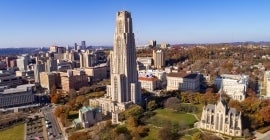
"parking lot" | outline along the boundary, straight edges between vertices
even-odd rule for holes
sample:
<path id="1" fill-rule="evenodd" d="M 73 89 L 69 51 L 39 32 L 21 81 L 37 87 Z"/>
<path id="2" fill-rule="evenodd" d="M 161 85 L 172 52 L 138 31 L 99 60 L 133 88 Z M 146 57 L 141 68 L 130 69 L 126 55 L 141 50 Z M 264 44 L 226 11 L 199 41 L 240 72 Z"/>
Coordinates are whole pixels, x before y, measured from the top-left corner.
<path id="1" fill-rule="evenodd" d="M 42 122 L 42 117 L 37 115 L 34 117 L 29 117 L 26 122 L 25 126 L 26 132 L 26 140 L 35 140 L 37 139 L 44 140 L 45 135 L 44 137 L 43 126 L 44 126 Z"/>

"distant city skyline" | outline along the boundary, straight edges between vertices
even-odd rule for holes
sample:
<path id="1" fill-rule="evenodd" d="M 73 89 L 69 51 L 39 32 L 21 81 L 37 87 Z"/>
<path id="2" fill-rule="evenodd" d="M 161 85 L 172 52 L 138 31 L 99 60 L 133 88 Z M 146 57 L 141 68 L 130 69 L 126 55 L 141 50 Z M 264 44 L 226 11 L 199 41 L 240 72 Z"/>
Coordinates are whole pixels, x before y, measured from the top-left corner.
<path id="1" fill-rule="evenodd" d="M 127 10 L 131 12 L 134 19 L 133 28 L 135 35 L 136 44 L 139 45 L 147 44 L 150 40 L 156 40 L 158 44 L 165 42 L 170 44 L 195 43 L 216 43 L 246 41 L 270 41 L 270 21 L 269 17 L 270 11 L 269 7 L 270 1 L 266 0 L 254 1 L 256 0 L 225 0 L 221 1 L 209 0 L 199 1 L 201 0 L 186 0 L 174 1 L 154 0 L 150 1 L 136 0 L 128 1 L 120 0 L 116 1 L 96 0 L 38 0 L 2 0 L 0 3 L 0 48 L 17 47 L 47 47 L 53 45 L 66 46 L 68 45 L 73 46 L 76 41 L 79 45 L 81 41 L 85 40 L 87 45 L 98 46 L 102 45 L 109 46 L 113 46 L 113 37 L 115 30 L 115 12 L 122 10 Z"/>

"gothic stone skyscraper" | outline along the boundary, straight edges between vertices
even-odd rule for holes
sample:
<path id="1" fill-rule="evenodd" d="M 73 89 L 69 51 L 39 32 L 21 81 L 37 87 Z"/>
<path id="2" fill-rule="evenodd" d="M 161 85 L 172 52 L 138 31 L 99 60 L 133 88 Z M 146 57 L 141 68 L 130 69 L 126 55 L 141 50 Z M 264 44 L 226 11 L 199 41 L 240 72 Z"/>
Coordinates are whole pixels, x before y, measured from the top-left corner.
<path id="1" fill-rule="evenodd" d="M 134 103 L 140 103 L 140 85 L 138 82 L 138 78 L 136 66 L 136 54 L 134 34 L 132 30 L 132 21 L 131 14 L 126 11 L 121 11 L 117 13 L 116 20 L 116 30 L 114 36 L 114 45 L 113 50 L 110 55 L 111 61 L 111 86 L 108 88 L 111 88 L 108 93 L 108 96 L 112 97 L 112 100 L 120 103 L 132 101 Z"/>
<path id="2" fill-rule="evenodd" d="M 118 113 L 117 112 L 125 110 L 129 105 L 134 103 L 139 105 L 141 101 L 141 92 L 140 94 L 141 87 L 138 81 L 138 74 L 136 66 L 136 54 L 134 34 L 132 30 L 132 21 L 131 14 L 126 11 L 118 11 L 116 17 L 116 30 L 114 36 L 114 44 L 113 51 L 110 52 L 111 84 L 107 86 L 107 93 L 106 97 L 93 100 L 90 100 L 90 105 L 99 105 L 102 109 L 103 113 L 107 114 L 108 113 L 112 113 L 112 117 L 117 119 L 118 117 L 114 115 Z M 113 122 L 117 122 L 114 119 Z"/>

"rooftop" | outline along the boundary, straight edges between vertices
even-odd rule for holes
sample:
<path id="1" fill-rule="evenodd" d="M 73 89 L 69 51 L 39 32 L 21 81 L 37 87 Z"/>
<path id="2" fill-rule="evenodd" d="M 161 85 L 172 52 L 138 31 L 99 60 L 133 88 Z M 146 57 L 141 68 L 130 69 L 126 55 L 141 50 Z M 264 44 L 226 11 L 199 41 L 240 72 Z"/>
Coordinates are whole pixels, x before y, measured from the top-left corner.
<path id="1" fill-rule="evenodd" d="M 198 74 L 196 73 L 191 73 L 179 72 L 177 73 L 170 73 L 166 75 L 169 77 L 179 77 L 191 79 L 195 79 L 196 78 Z"/>
<path id="2" fill-rule="evenodd" d="M 5 88 L 3 92 L 0 92 L 0 94 L 8 94 L 17 93 L 26 92 L 27 91 L 29 87 L 33 87 L 36 85 L 34 84 L 26 84 L 24 85 L 20 85 L 15 88 L 6 89 Z"/>
<path id="3" fill-rule="evenodd" d="M 83 113 L 84 113 L 88 111 L 100 111 L 98 112 L 102 111 L 97 108 L 93 108 L 88 106 L 84 106 L 79 110 Z"/>
<path id="4" fill-rule="evenodd" d="M 154 77 L 139 77 L 138 80 L 147 81 L 157 81 L 158 79 Z"/>

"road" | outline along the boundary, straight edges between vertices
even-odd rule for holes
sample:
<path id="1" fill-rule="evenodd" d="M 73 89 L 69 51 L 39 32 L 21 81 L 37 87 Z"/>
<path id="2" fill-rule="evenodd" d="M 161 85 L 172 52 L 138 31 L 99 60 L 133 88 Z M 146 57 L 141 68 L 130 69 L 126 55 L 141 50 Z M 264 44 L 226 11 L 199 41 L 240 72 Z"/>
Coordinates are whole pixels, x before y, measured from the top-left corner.
<path id="1" fill-rule="evenodd" d="M 48 135 L 48 139 L 51 140 L 62 140 L 64 139 L 62 135 L 62 133 L 56 119 L 54 115 L 51 107 L 46 106 L 41 109 L 44 115 L 46 125 L 47 124 L 48 124 L 47 129 Z"/>

